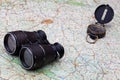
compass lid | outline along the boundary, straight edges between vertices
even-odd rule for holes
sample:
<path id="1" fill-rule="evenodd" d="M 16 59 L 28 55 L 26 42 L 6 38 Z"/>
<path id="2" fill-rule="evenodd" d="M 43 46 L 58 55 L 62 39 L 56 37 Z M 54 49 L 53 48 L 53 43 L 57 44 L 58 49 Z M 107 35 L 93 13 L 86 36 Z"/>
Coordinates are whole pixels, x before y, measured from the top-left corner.
<path id="1" fill-rule="evenodd" d="M 114 12 L 112 8 L 107 4 L 107 5 L 104 4 L 99 6 L 98 5 L 97 10 L 96 8 L 94 15 L 95 13 L 95 17 L 98 22 L 98 23 L 103 24 L 108 23 L 112 20 L 114 16 Z"/>

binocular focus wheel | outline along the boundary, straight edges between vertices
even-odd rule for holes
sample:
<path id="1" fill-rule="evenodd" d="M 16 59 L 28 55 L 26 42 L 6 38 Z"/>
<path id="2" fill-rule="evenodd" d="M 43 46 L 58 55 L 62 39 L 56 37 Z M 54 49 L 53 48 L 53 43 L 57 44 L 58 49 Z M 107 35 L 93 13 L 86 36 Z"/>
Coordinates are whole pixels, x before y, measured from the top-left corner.
<path id="1" fill-rule="evenodd" d="M 44 31 L 40 30 L 37 31 L 39 35 L 43 40 L 46 39 L 47 39 L 46 33 Z"/>

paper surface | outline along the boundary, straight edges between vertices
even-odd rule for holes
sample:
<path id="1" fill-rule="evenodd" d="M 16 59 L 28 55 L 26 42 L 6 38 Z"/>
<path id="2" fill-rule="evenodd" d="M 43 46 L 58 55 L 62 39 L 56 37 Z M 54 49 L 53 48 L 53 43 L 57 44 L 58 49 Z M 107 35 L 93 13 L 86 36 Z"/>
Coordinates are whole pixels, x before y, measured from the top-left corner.
<path id="1" fill-rule="evenodd" d="M 118 0 L 0 0 L 0 80 L 120 80 L 120 1 Z M 64 57 L 60 60 L 56 62 L 50 64 L 41 69 L 37 70 L 33 72 L 29 71 L 27 71 L 21 68 L 19 59 L 16 57 L 11 56 L 6 53 L 3 44 L 3 39 L 6 33 L 11 31 L 15 31 L 16 30 L 23 30 L 30 31 L 43 30 L 46 32 L 48 39 L 51 43 L 58 42 L 62 44 L 63 45 L 65 49 L 65 53 Z M 97 7 L 102 4 L 109 4 L 114 10 L 115 14 L 114 18 L 110 23 L 106 24 L 106 27 L 107 33 L 105 38 L 98 40 L 96 44 L 90 44 L 86 42 L 86 32 L 88 25 L 96 22 L 95 18 L 94 17 L 94 12 Z"/>

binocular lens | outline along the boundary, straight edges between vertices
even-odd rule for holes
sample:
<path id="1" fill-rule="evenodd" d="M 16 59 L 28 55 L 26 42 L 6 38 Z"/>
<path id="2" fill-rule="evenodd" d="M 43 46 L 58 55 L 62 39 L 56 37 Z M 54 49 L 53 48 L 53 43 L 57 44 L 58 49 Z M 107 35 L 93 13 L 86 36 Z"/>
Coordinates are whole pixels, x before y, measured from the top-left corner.
<path id="1" fill-rule="evenodd" d="M 33 65 L 33 56 L 31 50 L 28 48 L 27 48 L 23 50 L 24 54 L 23 55 L 22 62 L 25 67 L 31 67 L 29 66 Z"/>
<path id="2" fill-rule="evenodd" d="M 15 35 L 9 34 L 8 33 L 5 37 L 5 42 L 4 40 L 6 50 L 10 53 L 14 52 L 16 49 L 16 40 L 14 36 Z"/>
<path id="3" fill-rule="evenodd" d="M 51 44 L 49 45 L 45 45 L 35 44 L 28 46 L 23 47 L 20 52 L 20 60 L 23 68 L 27 70 L 30 70 L 37 69 L 45 65 L 54 61 L 63 57 L 64 53 L 64 48 L 58 43 L 56 43 L 52 45 Z"/>

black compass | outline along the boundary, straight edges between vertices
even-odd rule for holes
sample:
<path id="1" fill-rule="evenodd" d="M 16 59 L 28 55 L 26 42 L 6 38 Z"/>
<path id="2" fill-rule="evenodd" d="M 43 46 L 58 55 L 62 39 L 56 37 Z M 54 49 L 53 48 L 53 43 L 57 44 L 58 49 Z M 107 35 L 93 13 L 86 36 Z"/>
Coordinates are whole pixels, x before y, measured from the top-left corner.
<path id="1" fill-rule="evenodd" d="M 106 33 L 105 25 L 104 24 L 108 23 L 112 20 L 114 16 L 114 12 L 112 8 L 107 4 L 108 5 L 102 4 L 104 5 L 99 5 L 101 6 L 97 7 L 97 9 L 96 9 L 94 14 L 97 21 L 95 24 L 90 24 L 87 29 L 87 37 L 86 38 L 87 42 L 92 44 L 96 43 L 97 40 L 101 38 L 105 37 Z M 89 37 L 95 41 L 92 42 L 88 41 L 88 36 L 91 36 Z"/>

